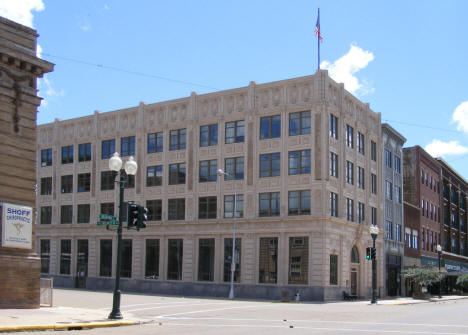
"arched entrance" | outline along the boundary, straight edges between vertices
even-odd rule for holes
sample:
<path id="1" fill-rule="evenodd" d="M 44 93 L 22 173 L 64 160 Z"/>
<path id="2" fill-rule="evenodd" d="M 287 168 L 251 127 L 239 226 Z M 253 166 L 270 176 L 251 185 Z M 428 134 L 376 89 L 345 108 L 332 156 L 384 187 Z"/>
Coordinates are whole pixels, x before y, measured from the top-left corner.
<path id="1" fill-rule="evenodd" d="M 359 277 L 360 263 L 359 252 L 356 246 L 353 246 L 352 250 L 351 251 L 351 267 L 350 271 L 351 295 L 358 296 L 359 296 Z"/>

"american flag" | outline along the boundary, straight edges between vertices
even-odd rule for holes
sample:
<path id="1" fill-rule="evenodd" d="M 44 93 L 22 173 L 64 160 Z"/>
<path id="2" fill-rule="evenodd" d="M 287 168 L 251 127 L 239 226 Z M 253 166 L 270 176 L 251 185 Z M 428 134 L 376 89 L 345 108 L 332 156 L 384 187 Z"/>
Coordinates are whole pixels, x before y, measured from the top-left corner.
<path id="1" fill-rule="evenodd" d="M 323 37 L 321 36 L 320 25 L 320 13 L 318 10 L 318 16 L 315 28 L 315 36 L 317 36 L 320 41 L 323 41 Z"/>

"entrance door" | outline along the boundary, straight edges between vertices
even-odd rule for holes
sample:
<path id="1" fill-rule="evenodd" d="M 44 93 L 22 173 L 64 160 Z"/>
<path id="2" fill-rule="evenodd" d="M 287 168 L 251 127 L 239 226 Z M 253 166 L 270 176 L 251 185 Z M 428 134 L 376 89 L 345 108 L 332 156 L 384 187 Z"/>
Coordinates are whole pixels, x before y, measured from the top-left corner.
<path id="1" fill-rule="evenodd" d="M 77 254 L 76 281 L 76 288 L 86 288 L 86 282 L 88 266 L 88 240 L 78 240 Z"/>
<path id="2" fill-rule="evenodd" d="M 388 295 L 390 296 L 394 296 L 398 295 L 398 269 L 394 267 L 388 267 Z"/>
<path id="3" fill-rule="evenodd" d="M 351 271 L 351 295 L 353 295 L 357 296 L 358 294 L 358 275 L 357 270 L 353 268 Z"/>

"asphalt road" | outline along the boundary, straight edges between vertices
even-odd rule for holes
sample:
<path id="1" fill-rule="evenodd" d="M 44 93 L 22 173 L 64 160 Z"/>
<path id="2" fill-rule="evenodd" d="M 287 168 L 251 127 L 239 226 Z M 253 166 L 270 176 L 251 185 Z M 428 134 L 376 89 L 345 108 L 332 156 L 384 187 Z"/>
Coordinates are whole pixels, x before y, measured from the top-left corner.
<path id="1" fill-rule="evenodd" d="M 124 319 L 137 318 L 145 322 L 139 325 L 123 327 L 73 331 L 69 334 L 188 334 L 192 335 L 201 334 L 298 334 L 444 334 L 450 335 L 468 334 L 468 299 L 431 303 L 404 305 L 370 305 L 367 301 L 327 303 L 283 303 L 267 301 L 256 301 L 171 297 L 130 294 L 122 294 L 121 309 Z M 71 290 L 54 290 L 54 305 L 102 310 L 106 314 L 110 312 L 112 293 Z M 55 332 L 40 332 L 44 334 L 58 334 Z"/>

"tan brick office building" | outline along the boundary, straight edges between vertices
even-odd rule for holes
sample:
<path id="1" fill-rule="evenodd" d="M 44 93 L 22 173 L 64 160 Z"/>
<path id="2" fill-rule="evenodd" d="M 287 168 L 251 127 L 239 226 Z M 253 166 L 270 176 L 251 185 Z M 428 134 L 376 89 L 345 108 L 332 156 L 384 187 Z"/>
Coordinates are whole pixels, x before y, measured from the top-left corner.
<path id="1" fill-rule="evenodd" d="M 109 173 L 108 160 L 113 151 L 135 156 L 138 166 L 137 174 L 125 191 L 125 201 L 135 201 L 148 207 L 150 219 L 147 228 L 140 232 L 124 230 L 122 274 L 122 289 L 174 294 L 227 296 L 229 288 L 229 269 L 232 241 L 234 192 L 238 193 L 236 297 L 278 298 L 285 288 L 307 300 L 341 299 L 343 290 L 362 296 L 370 296 L 371 264 L 365 261 L 365 248 L 371 245 L 369 224 L 377 221 L 382 231 L 377 240 L 378 260 L 383 260 L 382 198 L 380 116 L 329 78 L 326 71 L 319 71 L 314 75 L 258 85 L 253 82 L 245 87 L 152 104 L 141 103 L 136 107 L 51 123 L 39 127 L 37 154 L 37 178 L 42 187 L 36 202 L 41 214 L 37 230 L 37 250 L 41 254 L 43 274 L 53 276 L 57 285 L 84 286 L 91 289 L 112 288 L 116 254 L 116 234 L 95 225 L 98 213 L 117 214 L 118 192 Z M 378 261 L 378 287 L 383 294 L 383 262 Z M 216 175 L 216 169 L 222 169 L 234 176 L 231 180 Z M 376 195 L 371 190 L 371 173 L 377 176 Z"/>

